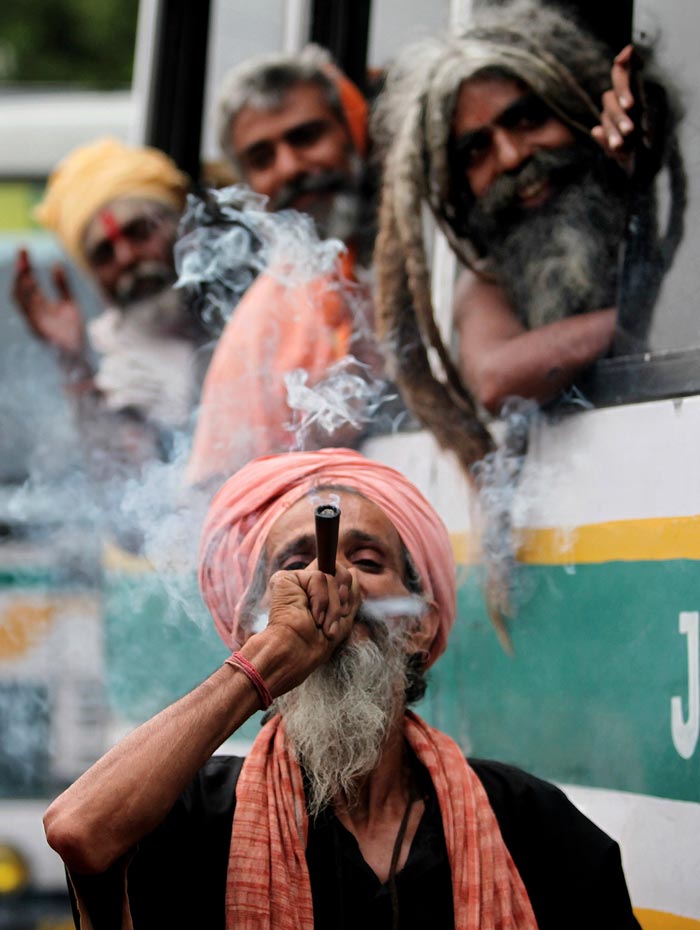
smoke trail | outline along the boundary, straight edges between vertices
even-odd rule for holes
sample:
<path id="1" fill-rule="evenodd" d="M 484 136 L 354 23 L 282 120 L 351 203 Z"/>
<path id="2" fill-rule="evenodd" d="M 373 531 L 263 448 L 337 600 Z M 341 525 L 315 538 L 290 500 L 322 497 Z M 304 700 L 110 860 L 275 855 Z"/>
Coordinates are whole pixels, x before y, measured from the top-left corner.
<path id="1" fill-rule="evenodd" d="M 370 308 L 366 289 L 337 276 L 338 257 L 345 247 L 339 240 L 320 240 L 311 217 L 292 211 L 266 212 L 266 199 L 241 185 L 189 196 L 174 254 L 179 275 L 177 287 L 183 289 L 192 307 L 212 333 L 219 333 L 255 276 L 262 271 L 291 290 L 327 275 L 329 287 L 342 289 L 343 300 L 349 305 L 353 323 L 350 344 L 371 342 Z M 151 461 L 125 486 L 119 509 L 123 521 L 139 530 L 141 554 L 148 559 L 168 591 L 172 609 L 162 618 L 164 622 L 181 620 L 180 611 L 203 630 L 211 624 L 195 583 L 199 533 L 208 503 L 208 495 L 188 485 L 183 478 L 190 449 L 190 435 L 178 434 L 168 461 Z M 329 442 L 329 437 L 345 426 L 354 436 L 378 417 L 397 415 L 388 408 L 397 395 L 389 393 L 387 383 L 373 372 L 381 363 L 370 366 L 350 355 L 337 363 L 319 385 L 308 387 L 308 374 L 302 369 L 286 374 L 290 409 L 299 415 L 287 426 L 294 436 L 289 445 L 318 447 Z M 240 385 L 231 385 L 232 403 L 245 404 L 245 392 Z M 245 448 L 244 424 L 231 433 L 237 449 Z M 262 386 L 267 372 L 254 372 Z M 241 424 L 246 423 L 242 407 Z"/>
<path id="2" fill-rule="evenodd" d="M 374 376 L 369 366 L 349 354 L 329 368 L 327 376 L 312 387 L 308 385 L 308 373 L 301 368 L 287 374 L 284 379 L 287 389 L 288 405 L 297 414 L 292 427 L 296 434 L 298 449 L 304 449 L 309 444 L 318 446 L 324 438 L 328 440 L 347 430 L 354 440 L 371 422 L 376 426 L 380 416 L 394 417 L 394 413 L 389 413 L 390 406 L 399 395 L 390 392 L 387 380 Z"/>
<path id="3" fill-rule="evenodd" d="M 188 618 L 201 629 L 209 628 L 211 621 L 200 597 L 196 580 L 200 529 L 208 506 L 210 494 L 189 485 L 183 479 L 189 452 L 189 436 L 181 433 L 176 439 L 170 461 L 152 461 L 145 466 L 139 476 L 126 483 L 120 505 L 120 512 L 129 524 L 138 528 L 141 542 L 140 553 L 148 560 L 168 595 L 166 610 L 158 617 L 158 621 L 167 624 L 177 624 Z"/>
<path id="4" fill-rule="evenodd" d="M 0 421 L 24 423 L 27 404 L 37 408 L 28 478 L 12 496 L 12 506 L 19 519 L 30 519 L 31 512 L 48 500 L 58 519 L 85 520 L 96 527 L 88 543 L 96 562 L 105 548 L 102 589 L 109 684 L 118 708 L 130 716 L 145 717 L 173 698 L 172 688 L 189 688 L 214 668 L 214 647 L 220 647 L 199 594 L 196 577 L 200 528 L 208 503 L 208 495 L 189 486 L 183 478 L 192 440 L 188 429 L 170 431 L 167 449 L 156 442 L 135 464 L 127 457 L 116 475 L 113 455 L 100 442 L 118 432 L 119 416 L 104 421 L 93 448 L 87 448 L 91 436 L 79 435 L 58 385 L 37 399 L 27 365 L 14 381 L 17 391 L 0 403 Z M 338 258 L 345 246 L 337 240 L 320 241 L 310 217 L 293 212 L 267 213 L 264 199 L 239 186 L 189 199 L 175 253 L 180 277 L 177 286 L 191 300 L 194 311 L 216 337 L 253 280 L 262 271 L 291 289 L 325 275 L 339 289 L 352 317 L 349 350 L 365 360 L 360 344 L 372 344 L 371 308 L 366 287 L 337 277 Z M 369 365 L 351 356 L 339 363 L 313 391 L 320 393 L 316 401 L 300 372 L 293 409 L 298 416 L 298 442 L 310 441 L 305 435 L 316 431 L 327 445 L 329 432 L 344 423 L 356 433 L 383 419 L 392 426 L 399 414 L 389 410 L 392 390 L 379 375 L 381 361 Z M 183 642 L 192 646 L 184 668 Z M 62 409 L 62 417 L 55 416 L 54 399 Z M 161 662 L 163 651 L 173 648 Z"/>
<path id="5" fill-rule="evenodd" d="M 513 652 L 505 620 L 514 616 L 517 602 L 524 594 L 516 557 L 518 541 L 513 524 L 514 504 L 527 451 L 529 431 L 539 414 L 539 408 L 535 401 L 514 397 L 506 401 L 501 414 L 504 428 L 503 437 L 497 448 L 474 466 L 472 471 L 478 491 L 478 501 L 481 520 L 481 550 L 484 574 L 485 602 L 502 645 L 509 654 Z"/>

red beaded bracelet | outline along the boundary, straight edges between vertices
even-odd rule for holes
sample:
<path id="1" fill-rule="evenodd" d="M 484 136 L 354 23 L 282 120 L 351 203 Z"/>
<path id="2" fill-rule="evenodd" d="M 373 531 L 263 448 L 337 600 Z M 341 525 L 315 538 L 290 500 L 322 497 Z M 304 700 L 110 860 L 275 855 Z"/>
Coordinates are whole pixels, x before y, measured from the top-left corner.
<path id="1" fill-rule="evenodd" d="M 263 709 L 267 709 L 272 703 L 273 699 L 271 694 L 260 674 L 250 661 L 245 658 L 240 652 L 236 652 L 226 659 L 224 664 L 228 664 L 242 671 L 253 685 L 258 693 Z"/>

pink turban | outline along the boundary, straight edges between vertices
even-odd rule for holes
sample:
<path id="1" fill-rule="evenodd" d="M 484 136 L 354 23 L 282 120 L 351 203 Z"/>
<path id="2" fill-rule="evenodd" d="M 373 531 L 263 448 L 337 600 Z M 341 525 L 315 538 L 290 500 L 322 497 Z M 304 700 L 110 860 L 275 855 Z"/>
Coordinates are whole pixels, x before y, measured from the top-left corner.
<path id="1" fill-rule="evenodd" d="M 203 530 L 200 549 L 199 581 L 203 597 L 213 616 L 218 633 L 229 647 L 238 648 L 245 632 L 241 624 L 241 605 L 245 602 L 269 532 L 280 515 L 312 489 L 320 485 L 337 484 L 354 489 L 380 507 L 396 528 L 419 573 L 425 596 L 435 605 L 439 618 L 438 628 L 430 650 L 429 665 L 445 650 L 448 634 L 454 621 L 456 605 L 455 567 L 448 532 L 436 512 L 419 491 L 400 472 L 347 449 L 324 449 L 315 452 L 287 453 L 259 458 L 247 464 L 224 484 L 213 499 Z"/>

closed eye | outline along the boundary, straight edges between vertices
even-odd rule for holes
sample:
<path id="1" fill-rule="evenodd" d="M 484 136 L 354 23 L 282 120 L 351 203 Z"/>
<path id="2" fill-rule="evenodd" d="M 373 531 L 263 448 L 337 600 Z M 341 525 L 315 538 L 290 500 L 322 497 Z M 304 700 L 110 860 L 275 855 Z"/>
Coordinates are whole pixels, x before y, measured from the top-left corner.
<path id="1" fill-rule="evenodd" d="M 363 549 L 364 550 L 354 553 L 351 557 L 352 564 L 358 567 L 363 571 L 375 573 L 381 572 L 385 566 L 385 561 L 382 555 L 371 550 Z"/>
<path id="2" fill-rule="evenodd" d="M 108 239 L 104 239 L 97 244 L 89 253 L 88 260 L 91 265 L 98 266 L 106 265 L 114 259 L 115 255 L 113 243 Z"/>
<path id="3" fill-rule="evenodd" d="M 306 569 L 312 560 L 312 558 L 296 556 L 284 561 L 280 568 L 286 571 L 294 571 Z"/>
<path id="4" fill-rule="evenodd" d="M 148 241 L 155 231 L 158 225 L 154 217 L 139 217 L 124 226 L 122 232 L 124 236 L 133 242 L 143 242 Z"/>
<path id="5" fill-rule="evenodd" d="M 241 160 L 245 168 L 260 171 L 267 169 L 272 165 L 274 158 L 274 149 L 272 145 L 266 142 L 253 146 L 242 154 Z"/>
<path id="6" fill-rule="evenodd" d="M 473 166 L 487 153 L 491 145 L 491 131 L 487 128 L 478 131 L 470 133 L 455 142 L 455 152 L 457 161 L 463 170 Z"/>

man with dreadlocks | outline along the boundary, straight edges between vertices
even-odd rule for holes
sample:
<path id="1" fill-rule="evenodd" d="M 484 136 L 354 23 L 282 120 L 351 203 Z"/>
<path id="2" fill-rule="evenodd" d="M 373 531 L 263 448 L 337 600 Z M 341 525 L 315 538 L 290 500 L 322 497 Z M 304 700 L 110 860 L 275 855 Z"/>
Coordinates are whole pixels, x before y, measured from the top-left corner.
<path id="1" fill-rule="evenodd" d="M 212 502 L 201 542 L 200 585 L 218 630 L 233 654 L 206 682 L 123 740 L 50 806 L 45 818 L 48 839 L 67 864 L 80 909 L 78 926 L 104 930 L 109 927 L 227 930 L 339 930 L 344 927 L 458 930 L 636 930 L 616 844 L 580 814 L 556 788 L 507 765 L 465 759 L 457 744 L 406 708 L 425 692 L 424 673 L 444 652 L 455 617 L 455 568 L 447 529 L 429 503 L 400 473 L 347 449 L 264 457 L 248 464 L 224 484 Z M 341 510 L 335 575 L 317 569 L 313 496 L 335 494 Z M 209 755 L 258 708 L 272 708 L 246 759 Z"/>
<path id="2" fill-rule="evenodd" d="M 615 334 L 618 252 L 625 231 L 630 160 L 624 143 L 633 130 L 629 76 L 633 49 L 621 53 L 612 67 L 613 90 L 605 94 L 603 119 L 599 108 L 604 93 L 611 87 L 609 55 L 567 15 L 529 0 L 479 11 L 470 29 L 458 37 L 430 40 L 404 53 L 390 74 L 377 112 L 377 132 L 387 149 L 380 232 L 375 262 L 379 281 L 379 322 L 398 369 L 398 378 L 409 405 L 468 466 L 487 450 L 491 441 L 475 415 L 475 402 L 497 415 L 510 395 L 551 402 L 579 371 L 606 353 Z M 457 286 L 455 323 L 458 335 L 459 372 L 442 343 L 432 311 L 419 205 L 426 201 L 461 261 L 468 266 Z M 425 359 L 424 343 L 435 345 L 448 374 L 445 385 L 436 382 Z"/>

